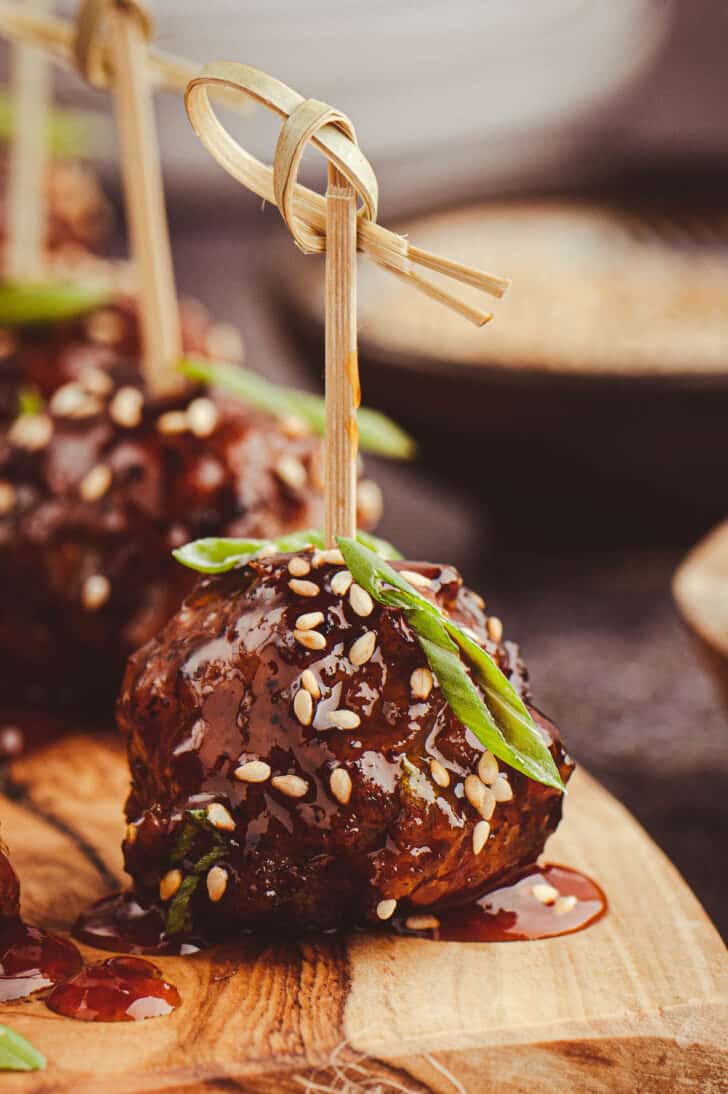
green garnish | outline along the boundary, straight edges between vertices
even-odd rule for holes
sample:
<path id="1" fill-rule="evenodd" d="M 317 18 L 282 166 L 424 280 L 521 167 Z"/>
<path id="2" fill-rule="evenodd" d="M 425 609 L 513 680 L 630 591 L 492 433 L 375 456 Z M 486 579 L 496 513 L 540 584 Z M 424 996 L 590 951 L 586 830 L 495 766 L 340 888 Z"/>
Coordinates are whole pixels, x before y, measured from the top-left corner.
<path id="1" fill-rule="evenodd" d="M 0 1070 L 11 1071 L 31 1071 L 45 1069 L 47 1061 L 45 1057 L 27 1040 L 15 1031 L 4 1025 L 0 1025 Z"/>
<path id="2" fill-rule="evenodd" d="M 185 866 L 185 876 L 168 909 L 165 925 L 165 933 L 170 936 L 177 934 L 185 927 L 190 901 L 203 875 L 216 863 L 227 854 L 229 847 L 228 841 L 221 832 L 207 821 L 205 810 L 187 810 L 186 819 L 169 860 L 170 867 L 182 865 L 201 835 L 205 834 L 206 838 L 207 850 L 189 866 Z"/>
<path id="3" fill-rule="evenodd" d="M 87 111 L 63 109 L 50 110 L 47 119 L 47 137 L 48 149 L 53 156 L 79 156 L 102 155 L 109 151 L 111 146 L 109 125 L 103 116 Z M 13 98 L 5 89 L 0 94 L 0 141 L 8 143 L 14 131 L 14 105 Z"/>
<path id="4" fill-rule="evenodd" d="M 223 573 L 248 562 L 263 549 L 273 547 L 279 553 L 296 552 L 310 546 L 324 548 L 325 543 L 322 531 L 312 529 L 288 534 L 273 540 L 209 537 L 190 542 L 171 552 L 176 560 L 189 568 L 208 574 Z M 359 532 L 357 536 L 358 541 L 382 557 L 394 559 L 402 557 L 390 543 L 367 533 Z"/>
<path id="5" fill-rule="evenodd" d="M 62 281 L 52 282 L 24 283 L 5 281 L 0 284 L 0 326 L 11 327 L 24 325 L 43 324 L 78 317 L 107 303 L 111 295 L 109 287 Z"/>
<path id="6" fill-rule="evenodd" d="M 179 367 L 187 378 L 224 388 L 246 401 L 279 417 L 294 416 L 301 418 L 316 435 L 323 435 L 325 428 L 325 403 L 323 397 L 272 383 L 258 374 L 231 363 L 186 358 L 179 362 Z M 357 413 L 357 419 L 360 447 L 369 453 L 394 459 L 409 460 L 416 454 L 416 445 L 413 439 L 393 421 L 381 412 L 361 406 Z"/>
<path id="7" fill-rule="evenodd" d="M 20 387 L 18 394 L 18 416 L 37 415 L 41 413 L 44 409 L 45 403 L 43 397 L 37 388 L 28 386 Z"/>
<path id="8" fill-rule="evenodd" d="M 446 700 L 460 721 L 496 756 L 531 779 L 563 791 L 564 786 L 555 763 L 527 709 L 511 684 L 492 659 L 467 632 L 421 595 L 378 555 L 353 539 L 338 536 L 337 541 L 354 580 L 382 605 L 401 609 L 416 635 Z M 464 660 L 480 688 L 473 681 Z"/>

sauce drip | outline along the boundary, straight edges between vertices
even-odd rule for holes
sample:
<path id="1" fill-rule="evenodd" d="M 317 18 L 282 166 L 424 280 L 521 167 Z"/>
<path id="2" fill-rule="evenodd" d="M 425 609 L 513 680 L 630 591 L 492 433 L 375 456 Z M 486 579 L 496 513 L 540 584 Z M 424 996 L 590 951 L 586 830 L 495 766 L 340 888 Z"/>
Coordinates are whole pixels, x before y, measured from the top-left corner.
<path id="1" fill-rule="evenodd" d="M 37 928 L 26 926 L 20 918 L 19 903 L 20 889 L 17 876 L 6 854 L 0 848 L 0 1003 L 17 1000 L 48 987 L 78 972 L 82 965 L 82 957 L 76 946 L 71 942 Z"/>
<path id="2" fill-rule="evenodd" d="M 139 1021 L 169 1014 L 180 1005 L 180 996 L 175 986 L 164 980 L 159 969 L 151 963 L 139 957 L 123 956 L 108 959 L 97 964 L 88 965 L 69 980 L 56 986 L 47 998 L 48 1008 L 66 1017 L 87 1021 L 114 1022 L 123 1021 Z"/>
<path id="3" fill-rule="evenodd" d="M 574 870 L 555 865 L 533 866 L 523 871 L 508 885 L 490 891 L 472 904 L 435 913 L 440 926 L 417 930 L 407 927 L 405 916 L 393 923 L 396 932 L 441 941 L 478 942 L 502 942 L 544 939 L 573 933 L 589 926 L 605 914 L 607 907 L 606 895 L 594 881 Z"/>
<path id="4" fill-rule="evenodd" d="M 157 954 L 186 955 L 197 951 L 201 944 L 198 940 L 171 938 L 165 934 L 163 916 L 158 905 L 144 905 L 134 892 L 128 890 L 107 896 L 94 903 L 80 915 L 73 929 L 74 936 L 80 941 L 100 949 L 133 954 Z"/>
<path id="5" fill-rule="evenodd" d="M 49 987 L 77 973 L 82 968 L 82 957 L 76 946 L 71 942 L 43 930 L 25 925 L 19 918 L 0 925 L 0 1003 L 20 999 L 33 993 Z"/>

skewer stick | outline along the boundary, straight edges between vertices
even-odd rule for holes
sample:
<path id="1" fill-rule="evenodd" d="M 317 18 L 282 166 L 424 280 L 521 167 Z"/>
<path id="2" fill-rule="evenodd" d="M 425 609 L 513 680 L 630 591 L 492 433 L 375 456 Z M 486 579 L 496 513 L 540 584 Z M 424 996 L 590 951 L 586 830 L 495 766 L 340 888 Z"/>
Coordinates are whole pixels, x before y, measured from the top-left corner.
<path id="1" fill-rule="evenodd" d="M 344 177 L 333 165 L 329 164 L 326 198 L 326 308 L 325 376 L 326 410 L 324 495 L 325 509 L 325 538 L 328 546 L 334 545 L 337 534 L 353 538 L 356 532 L 356 498 L 358 435 L 356 413 L 360 400 L 357 348 L 357 299 L 356 262 L 357 240 L 356 193 Z"/>
<path id="2" fill-rule="evenodd" d="M 138 294 L 143 340 L 142 366 L 147 387 L 153 396 L 162 397 L 180 390 L 185 383 L 175 365 L 182 354 L 180 323 L 164 197 L 162 176 L 148 72 L 146 30 L 140 12 L 130 5 L 114 4 L 110 12 L 112 50 L 114 70 L 114 96 L 120 140 L 125 206 L 138 282 Z"/>
<path id="3" fill-rule="evenodd" d="M 12 55 L 13 124 L 9 171 L 8 212 L 6 273 L 11 280 L 32 281 L 42 278 L 47 217 L 46 163 L 47 159 L 47 117 L 50 92 L 50 67 L 41 49 L 25 44 L 15 44 Z M 50 0 L 28 0 L 27 5 L 41 15 L 50 5 Z"/>

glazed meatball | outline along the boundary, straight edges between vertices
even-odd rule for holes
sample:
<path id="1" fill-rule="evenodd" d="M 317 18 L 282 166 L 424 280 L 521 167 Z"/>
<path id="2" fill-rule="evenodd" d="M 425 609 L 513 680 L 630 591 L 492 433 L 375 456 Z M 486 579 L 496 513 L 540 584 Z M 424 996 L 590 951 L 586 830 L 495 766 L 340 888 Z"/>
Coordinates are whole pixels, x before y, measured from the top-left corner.
<path id="1" fill-rule="evenodd" d="M 226 574 L 202 579 L 164 630 L 130 659 L 118 707 L 118 721 L 127 743 L 132 782 L 127 808 L 126 867 L 144 898 L 171 900 L 190 876 L 198 875 L 187 911 L 187 927 L 208 936 L 291 925 L 319 928 L 378 921 L 398 910 L 421 910 L 466 901 L 538 856 L 561 815 L 561 794 L 498 763 L 452 713 L 429 669 L 419 643 L 400 610 L 382 607 L 353 582 L 337 553 L 306 551 L 257 559 Z M 482 599 L 465 588 L 453 567 L 402 562 L 395 568 L 416 573 L 419 590 L 472 631 L 524 698 L 527 678 L 516 647 L 490 639 Z M 572 766 L 551 723 L 532 711 L 564 779 Z"/>
<path id="2" fill-rule="evenodd" d="M 90 720 L 111 719 L 126 657 L 165 623 L 193 582 L 190 574 L 172 560 L 170 550 L 191 538 L 214 534 L 269 537 L 321 523 L 320 441 L 300 421 L 287 424 L 235 401 L 216 402 L 199 390 L 160 404 L 146 398 L 137 365 L 138 329 L 134 307 L 127 301 L 72 323 L 25 334 L 7 374 L 17 388 L 17 373 L 49 400 L 42 414 L 8 417 L 0 430 L 0 568 L 5 586 L 0 641 L 4 665 L 0 702 L 5 708 L 43 708 Z M 187 311 L 184 336 L 188 352 L 209 350 L 210 323 L 195 310 Z"/>

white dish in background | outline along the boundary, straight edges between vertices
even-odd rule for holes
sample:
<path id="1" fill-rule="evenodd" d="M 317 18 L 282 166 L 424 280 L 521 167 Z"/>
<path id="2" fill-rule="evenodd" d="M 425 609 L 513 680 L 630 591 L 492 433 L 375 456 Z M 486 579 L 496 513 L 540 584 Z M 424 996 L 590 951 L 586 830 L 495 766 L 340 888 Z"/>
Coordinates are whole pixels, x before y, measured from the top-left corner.
<path id="1" fill-rule="evenodd" d="M 387 214 L 431 204 L 445 194 L 449 202 L 499 184 L 541 179 L 593 139 L 595 118 L 607 119 L 619 93 L 647 68 L 671 23 L 671 5 L 653 0 L 625 0 L 607 4 L 584 0 L 459 0 L 448 4 L 394 0 L 266 0 L 265 4 L 230 0 L 159 0 L 152 4 L 158 46 L 200 60 L 242 60 L 272 72 L 305 94 L 329 101 L 352 116 L 363 148 L 377 169 Z M 163 155 L 171 173 L 185 172 L 185 181 L 224 180 L 192 135 L 180 98 L 164 95 L 159 103 Z M 250 151 L 269 161 L 277 129 L 268 112 L 258 109 L 236 129 Z M 58 10 L 71 15 L 77 5 L 63 0 Z"/>

